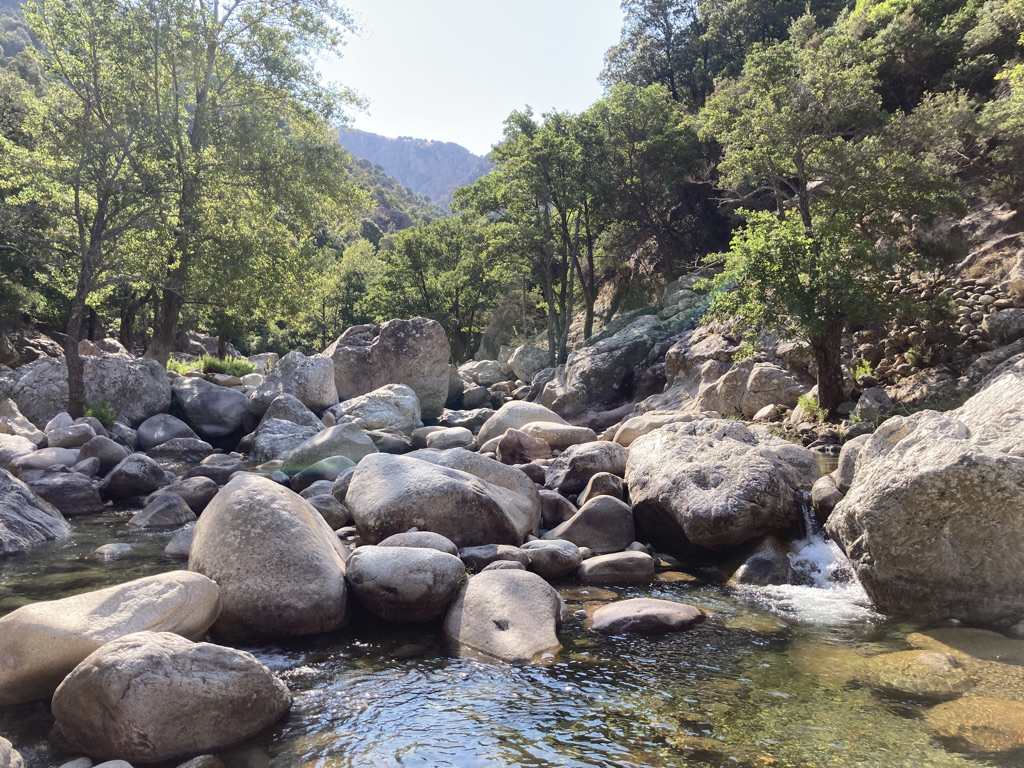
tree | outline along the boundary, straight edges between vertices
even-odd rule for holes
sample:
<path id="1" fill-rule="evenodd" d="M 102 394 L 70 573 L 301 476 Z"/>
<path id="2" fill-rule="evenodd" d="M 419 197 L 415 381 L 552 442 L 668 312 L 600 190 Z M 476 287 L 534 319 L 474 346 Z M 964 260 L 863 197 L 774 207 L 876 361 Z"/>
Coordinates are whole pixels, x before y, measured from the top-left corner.
<path id="1" fill-rule="evenodd" d="M 378 274 L 371 279 L 360 309 L 374 316 L 378 322 L 398 316 L 423 316 L 438 321 L 444 328 L 452 348 L 453 360 L 461 362 L 471 357 L 488 312 L 496 303 L 502 290 L 509 280 L 508 255 L 501 250 L 500 243 L 488 242 L 489 229 L 472 214 L 445 218 L 405 230 L 385 240 L 379 255 L 380 265 Z"/>
<path id="2" fill-rule="evenodd" d="M 180 315 L 195 282 L 195 271 L 205 264 L 218 266 L 245 253 L 228 247 L 246 238 L 237 231 L 250 223 L 234 218 L 241 198 L 259 199 L 261 211 L 272 211 L 273 226 L 259 234 L 263 238 L 278 238 L 278 243 L 263 242 L 263 255 L 286 258 L 297 253 L 286 241 L 308 237 L 324 222 L 335 225 L 363 206 L 363 198 L 345 174 L 345 156 L 326 127 L 345 106 L 356 102 L 351 93 L 322 84 L 314 66 L 317 53 L 339 48 L 353 24 L 347 12 L 332 0 L 231 0 L 210 3 L 193 0 L 136 0 L 132 5 L 134 21 L 144 42 L 135 52 L 147 77 L 137 96 L 138 104 L 151 108 L 162 150 L 172 171 L 166 189 L 166 227 L 171 234 L 152 341 L 145 355 L 166 362 L 174 339 Z"/>
<path id="3" fill-rule="evenodd" d="M 82 415 L 84 400 L 83 366 L 78 349 L 88 300 L 105 271 L 110 270 L 121 239 L 131 231 L 151 225 L 156 208 L 154 167 L 147 157 L 147 124 L 135 104 L 130 85 L 137 72 L 124 29 L 116 23 L 122 9 L 116 0 L 38 0 L 26 4 L 26 18 L 45 48 L 44 62 L 49 79 L 47 92 L 34 111 L 33 147 L 19 146 L 5 138 L 8 160 L 6 176 L 18 178 L 19 191 L 13 201 L 28 209 L 42 208 L 47 214 L 31 221 L 42 225 L 33 232 L 23 230 L 22 239 L 31 242 L 54 279 L 67 278 L 73 287 L 67 318 L 64 345 L 68 371 L 68 411 L 74 418 Z"/>
<path id="4" fill-rule="evenodd" d="M 702 114 L 702 135 L 720 141 L 724 154 L 720 169 L 724 181 L 742 195 L 767 190 L 775 201 L 774 212 L 747 212 L 747 225 L 736 235 L 714 288 L 720 291 L 712 306 L 712 317 L 735 317 L 751 337 L 768 328 L 804 338 L 814 350 L 817 367 L 819 405 L 833 410 L 845 395 L 839 347 L 843 330 L 856 320 L 883 320 L 894 312 L 885 281 L 908 276 L 915 266 L 913 253 L 900 246 L 912 227 L 962 207 L 955 182 L 934 151 L 936 137 L 927 133 L 930 120 L 883 113 L 876 90 L 877 74 L 865 45 L 845 35 L 818 32 L 811 16 L 796 21 L 789 41 L 753 49 L 739 78 L 721 83 Z"/>

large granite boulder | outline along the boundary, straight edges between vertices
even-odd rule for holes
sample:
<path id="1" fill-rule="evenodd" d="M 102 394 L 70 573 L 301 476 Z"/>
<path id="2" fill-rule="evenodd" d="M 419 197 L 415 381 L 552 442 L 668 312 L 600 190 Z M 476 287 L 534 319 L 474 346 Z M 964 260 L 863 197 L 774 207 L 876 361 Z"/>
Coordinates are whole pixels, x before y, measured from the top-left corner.
<path id="1" fill-rule="evenodd" d="M 575 415 L 589 407 L 615 403 L 625 399 L 632 390 L 636 369 L 645 361 L 653 346 L 664 334 L 662 321 L 655 315 L 643 315 L 614 335 L 588 344 L 570 354 L 564 368 L 560 368 L 556 377 L 545 385 L 541 400 L 542 404 L 563 415 Z"/>
<path id="2" fill-rule="evenodd" d="M 930 617 L 955 617 L 966 621 L 987 623 L 1024 616 L 1024 483 L 1024 372 L 1009 370 L 956 410 L 944 413 L 930 411 L 889 419 L 862 445 L 856 459 L 856 470 L 845 498 L 837 504 L 827 524 L 828 531 L 847 554 L 860 581 L 876 605 L 886 611 Z"/>
<path id="3" fill-rule="evenodd" d="M 548 408 L 540 404 L 521 401 L 510 401 L 497 410 L 480 428 L 478 436 L 478 443 L 482 446 L 492 439 L 502 436 L 509 428 L 519 429 L 528 424 L 535 422 L 545 422 L 569 426 L 563 418 Z"/>
<path id="4" fill-rule="evenodd" d="M 199 438 L 190 426 L 180 419 L 170 414 L 157 414 L 145 420 L 136 430 L 137 440 L 137 446 L 140 451 L 145 452 L 172 439 L 181 438 Z M 177 398 L 177 392 L 172 385 L 172 390 Z M 188 379 L 188 381 L 199 381 L 196 379 Z M 177 379 L 174 386 L 177 386 Z"/>
<path id="5" fill-rule="evenodd" d="M 243 421 L 249 412 L 249 400 L 241 391 L 218 385 L 200 378 L 182 376 L 174 380 L 172 388 L 174 397 L 179 406 L 185 422 L 193 428 L 203 439 L 215 439 L 229 435 L 240 429 Z"/>
<path id="6" fill-rule="evenodd" d="M 263 383 L 250 395 L 249 408 L 254 414 L 262 416 L 276 398 L 283 394 L 290 394 L 312 411 L 319 413 L 338 403 L 339 399 L 334 379 L 334 367 L 330 359 L 320 355 L 307 356 L 297 350 L 284 355 L 269 371 Z"/>
<path id="7" fill-rule="evenodd" d="M 811 452 L 777 437 L 756 433 L 735 420 L 708 420 L 668 425 L 632 442 L 625 473 L 638 530 L 643 540 L 658 542 L 659 548 L 673 554 L 693 554 L 695 547 L 721 552 L 751 540 L 784 530 L 801 519 L 802 495 L 821 474 Z"/>
<path id="8" fill-rule="evenodd" d="M 98 458 L 100 465 L 100 472 L 106 474 L 129 455 L 132 451 L 106 436 L 97 435 L 82 446 L 79 455 L 79 462 L 92 458 Z"/>
<path id="9" fill-rule="evenodd" d="M 40 497 L 51 504 L 67 517 L 97 513 L 104 509 L 105 503 L 101 498 L 98 490 L 89 477 L 77 472 L 60 472 L 46 475 L 30 482 L 29 487 Z"/>
<path id="10" fill-rule="evenodd" d="M 46 439 L 44 432 L 27 419 L 20 411 L 14 399 L 6 398 L 0 404 L 0 434 L 22 437 L 30 441 L 34 447 L 40 447 Z M 1 391 L 4 384 L 0 384 Z"/>
<path id="11" fill-rule="evenodd" d="M 490 570 L 471 577 L 462 588 L 445 618 L 443 629 L 445 637 L 463 649 L 511 662 L 531 662 L 559 652 L 562 647 L 557 636 L 564 605 L 558 593 L 537 574 L 519 570 Z"/>
<path id="12" fill-rule="evenodd" d="M 555 459 L 547 469 L 545 483 L 548 488 L 564 494 L 578 493 L 586 488 L 591 478 L 600 473 L 608 473 L 620 477 L 624 475 L 630 451 L 617 443 L 606 441 L 572 445 Z"/>
<path id="13" fill-rule="evenodd" d="M 422 426 L 420 404 L 416 394 L 410 387 L 403 384 L 389 384 L 368 393 L 342 402 L 332 412 L 338 412 L 339 416 L 345 417 L 358 427 L 365 430 L 376 430 L 394 428 L 407 433 Z"/>
<path id="14" fill-rule="evenodd" d="M 208 576 L 220 586 L 224 608 L 213 629 L 220 637 L 239 638 L 317 634 L 338 629 L 344 624 L 346 599 L 344 549 L 321 515 L 303 498 L 267 478 L 249 473 L 235 476 L 207 506 L 195 527 L 189 560 L 189 570 Z"/>
<path id="15" fill-rule="evenodd" d="M 171 387 L 164 368 L 155 360 L 127 357 L 123 355 L 103 355 L 84 358 L 85 401 L 90 402 L 107 400 L 123 421 L 135 426 L 154 414 L 165 412 L 171 404 Z M 64 358 L 39 358 L 0 379 L 0 400 L 9 397 L 16 402 L 21 412 L 36 426 L 42 427 L 58 413 L 66 411 L 68 392 L 66 363 Z"/>
<path id="16" fill-rule="evenodd" d="M 167 475 L 164 471 L 151 457 L 138 453 L 133 453 L 120 462 L 109 472 L 100 485 L 101 492 L 107 497 L 116 499 L 137 496 L 144 496 L 169 483 Z"/>
<path id="17" fill-rule="evenodd" d="M 454 596 L 465 574 L 465 567 L 459 557 L 431 548 L 400 546 L 361 546 L 353 553 L 347 564 L 347 577 L 355 598 L 373 614 L 385 620 L 400 622 L 430 622 L 442 615 Z"/>
<path id="18" fill-rule="evenodd" d="M 549 366 L 549 355 L 547 351 L 530 345 L 522 345 L 514 349 L 508 361 L 508 365 L 517 379 L 527 382 L 531 381 L 536 373 Z"/>
<path id="19" fill-rule="evenodd" d="M 353 474 L 345 498 L 363 540 L 370 544 L 413 527 L 443 535 L 460 547 L 497 543 L 518 545 L 535 528 L 540 516 L 540 496 L 529 496 L 518 483 L 530 481 L 521 473 L 492 461 L 495 468 L 490 481 L 470 472 L 432 463 L 426 454 L 475 454 L 455 449 L 443 452 L 423 451 L 424 458 L 383 454 L 370 455 L 361 461 Z M 496 473 L 502 470 L 517 474 L 520 478 L 505 480 Z"/>
<path id="20" fill-rule="evenodd" d="M 0 433 L 0 469 L 9 469 L 18 460 L 28 456 L 36 451 L 36 447 L 29 439 L 20 436 Z"/>
<path id="21" fill-rule="evenodd" d="M 171 632 L 193 639 L 200 639 L 218 616 L 221 607 L 219 587 L 208 578 L 184 571 L 174 571 L 56 600 L 33 603 L 0 618 L 0 707 L 50 697 L 65 676 L 90 654 L 105 644 L 119 637 L 139 631 Z"/>
<path id="22" fill-rule="evenodd" d="M 359 325 L 348 329 L 322 353 L 333 361 L 336 388 L 341 400 L 347 400 L 368 393 L 388 384 L 404 384 L 410 387 L 418 397 L 423 419 L 435 418 L 441 415 L 448 395 L 450 346 L 442 326 L 434 320 L 415 318 L 409 320 L 391 320 L 380 325 Z"/>
<path id="23" fill-rule="evenodd" d="M 318 422 L 318 426 L 307 426 L 283 419 L 262 420 L 252 438 L 250 446 L 250 456 L 255 461 L 261 463 L 277 460 L 283 460 L 294 450 L 325 430 L 324 426 Z"/>
<path id="24" fill-rule="evenodd" d="M 23 483 L 4 470 L 0 469 L 0 556 L 21 552 L 42 543 L 66 537 L 70 532 L 70 527 L 58 510 L 40 498 Z"/>
<path id="25" fill-rule="evenodd" d="M 282 717 L 291 707 L 292 699 L 285 684 L 249 653 L 208 643 L 195 643 L 174 633 L 145 631 L 115 639 L 88 656 L 67 676 L 53 696 L 52 711 L 64 737 L 97 760 L 116 758 L 142 763 L 152 763 L 209 752 L 247 739 Z"/>

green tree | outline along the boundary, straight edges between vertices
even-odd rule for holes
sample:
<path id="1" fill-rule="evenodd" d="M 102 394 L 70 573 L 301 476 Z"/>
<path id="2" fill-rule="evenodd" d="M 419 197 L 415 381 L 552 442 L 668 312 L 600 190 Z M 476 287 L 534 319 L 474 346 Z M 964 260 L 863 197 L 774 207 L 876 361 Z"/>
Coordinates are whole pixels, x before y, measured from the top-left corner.
<path id="1" fill-rule="evenodd" d="M 847 36 L 819 32 L 810 16 L 797 21 L 788 42 L 754 48 L 739 79 L 721 83 L 702 115 L 704 136 L 720 141 L 724 154 L 720 169 L 724 181 L 743 195 L 768 190 L 775 202 L 775 212 L 747 212 L 747 225 L 737 234 L 714 286 L 719 290 L 711 316 L 736 319 L 753 335 L 768 328 L 803 337 L 813 349 L 818 368 L 819 404 L 832 410 L 845 395 L 839 347 L 843 330 L 858 320 L 882 321 L 894 311 L 885 281 L 907 276 L 914 267 L 913 254 L 901 246 L 911 227 L 963 207 L 947 166 L 939 159 L 927 118 L 886 115 L 876 92 L 877 74 L 865 45 Z"/>
<path id="2" fill-rule="evenodd" d="M 170 352 L 181 312 L 197 282 L 195 272 L 209 264 L 219 271 L 224 261 L 245 258 L 247 250 L 233 247 L 248 240 L 244 228 L 253 224 L 252 218 L 235 216 L 251 200 L 258 200 L 257 220 L 271 225 L 260 232 L 261 258 L 290 258 L 303 250 L 290 244 L 311 237 L 323 223 L 338 225 L 364 204 L 364 199 L 345 172 L 347 158 L 326 126 L 355 100 L 351 93 L 322 84 L 314 66 L 317 54 L 339 48 L 353 25 L 349 14 L 333 0 L 234 0 L 211 4 L 189 0 L 134 0 L 131 15 L 143 41 L 135 53 L 147 78 L 135 98 L 152 113 L 163 152 L 171 172 L 164 192 L 167 230 L 171 232 L 152 342 L 145 355 L 165 362 Z"/>
<path id="3" fill-rule="evenodd" d="M 371 280 L 361 308 L 380 322 L 395 317 L 424 316 L 438 321 L 444 328 L 451 344 L 453 360 L 460 363 L 470 357 L 485 323 L 488 311 L 495 305 L 510 277 L 509 254 L 503 251 L 500 242 L 489 242 L 490 229 L 474 216 L 468 214 L 446 218 L 405 230 L 387 239 L 381 248 L 379 272 Z"/>

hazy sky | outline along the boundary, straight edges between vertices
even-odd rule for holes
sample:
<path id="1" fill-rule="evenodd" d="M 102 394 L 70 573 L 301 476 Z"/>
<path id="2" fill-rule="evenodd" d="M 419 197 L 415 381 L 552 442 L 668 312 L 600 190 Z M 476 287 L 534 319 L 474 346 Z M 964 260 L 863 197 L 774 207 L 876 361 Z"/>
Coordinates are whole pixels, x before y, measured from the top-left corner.
<path id="1" fill-rule="evenodd" d="M 586 108 L 602 94 L 597 79 L 606 49 L 618 40 L 622 19 L 618 0 L 343 0 L 365 29 L 343 49 L 342 58 L 324 64 L 324 76 L 360 91 L 370 101 L 369 114 L 356 114 L 355 127 L 380 134 L 453 141 L 482 156 L 501 138 L 502 122 L 511 110 L 531 105 L 537 114 L 554 108 L 576 112 Z"/>

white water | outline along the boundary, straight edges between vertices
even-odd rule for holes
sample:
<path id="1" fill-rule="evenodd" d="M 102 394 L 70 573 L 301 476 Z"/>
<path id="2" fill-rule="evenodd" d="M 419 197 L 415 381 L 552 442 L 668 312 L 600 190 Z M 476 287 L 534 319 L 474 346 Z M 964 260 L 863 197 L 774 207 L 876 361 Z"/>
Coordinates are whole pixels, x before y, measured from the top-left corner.
<path id="1" fill-rule="evenodd" d="M 739 595 L 786 619 L 802 623 L 825 626 L 839 626 L 871 621 L 879 618 L 868 596 L 855 577 L 850 563 L 835 543 L 827 539 L 810 508 L 809 499 L 805 497 L 802 507 L 806 537 L 793 543 L 793 549 L 788 554 L 792 569 L 791 584 L 765 587 L 743 586 L 737 590 Z"/>

